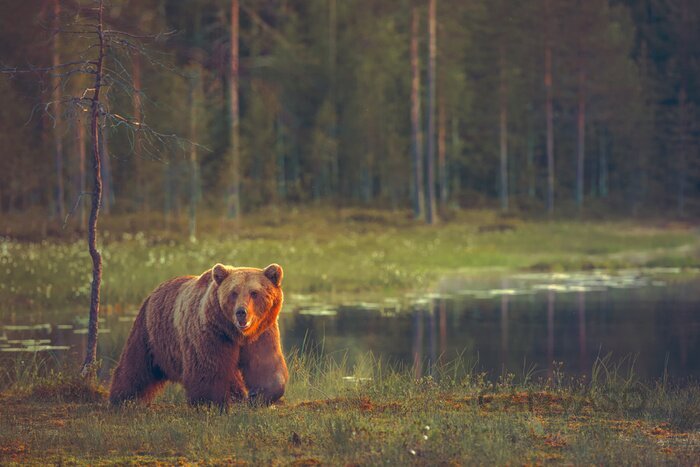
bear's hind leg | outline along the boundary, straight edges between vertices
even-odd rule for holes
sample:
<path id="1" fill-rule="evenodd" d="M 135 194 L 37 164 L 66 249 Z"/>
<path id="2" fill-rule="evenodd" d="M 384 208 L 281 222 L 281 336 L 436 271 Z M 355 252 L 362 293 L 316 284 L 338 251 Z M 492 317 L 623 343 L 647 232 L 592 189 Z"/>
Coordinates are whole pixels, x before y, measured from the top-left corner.
<path id="1" fill-rule="evenodd" d="M 165 384 L 165 377 L 160 369 L 155 366 L 149 353 L 145 317 L 145 303 L 136 319 L 112 379 L 109 398 L 111 404 L 115 405 L 130 400 L 137 399 L 149 402 L 155 397 Z"/>

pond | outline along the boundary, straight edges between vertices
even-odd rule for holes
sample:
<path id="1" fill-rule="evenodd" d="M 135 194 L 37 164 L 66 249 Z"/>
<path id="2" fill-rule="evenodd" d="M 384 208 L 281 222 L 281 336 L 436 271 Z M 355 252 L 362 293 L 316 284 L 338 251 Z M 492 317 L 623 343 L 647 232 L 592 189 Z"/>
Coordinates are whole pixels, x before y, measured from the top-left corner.
<path id="1" fill-rule="evenodd" d="M 680 380 L 700 377 L 700 277 L 673 270 L 635 270 L 612 273 L 596 271 L 572 274 L 524 274 L 479 279 L 455 276 L 441 280 L 431 293 L 386 298 L 380 302 L 332 304 L 319 302 L 317 298 L 289 293 L 280 321 L 285 350 L 321 351 L 347 360 L 351 364 L 369 353 L 390 363 L 410 368 L 417 377 L 429 374 L 434 363 L 459 360 L 476 370 L 487 372 L 493 378 L 507 371 L 517 375 L 546 376 L 559 366 L 572 375 L 589 374 L 595 360 L 611 353 L 613 361 L 633 362 L 636 374 L 645 379 L 656 379 L 665 374 Z M 53 365 L 79 360 L 84 351 L 86 336 L 85 312 L 65 309 L 46 311 L 0 311 L 0 365 L 7 367 L 14 360 L 39 359 Z M 103 360 L 101 375 L 106 378 L 119 355 L 136 313 L 136 307 L 107 306 L 101 322 L 99 354 Z"/>

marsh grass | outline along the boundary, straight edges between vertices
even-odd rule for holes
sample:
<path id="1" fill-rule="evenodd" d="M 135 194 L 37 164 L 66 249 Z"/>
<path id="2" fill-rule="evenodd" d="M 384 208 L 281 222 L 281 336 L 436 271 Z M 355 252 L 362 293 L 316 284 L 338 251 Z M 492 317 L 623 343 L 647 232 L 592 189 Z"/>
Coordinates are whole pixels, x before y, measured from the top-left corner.
<path id="1" fill-rule="evenodd" d="M 492 381 L 483 373 L 475 373 L 470 367 L 452 361 L 432 368 L 432 375 L 416 379 L 411 371 L 368 355 L 350 367 L 346 358 L 307 349 L 289 354 L 291 379 L 284 403 L 269 407 L 237 404 L 224 414 L 215 408 L 188 408 L 180 388 L 173 385 L 156 402 L 146 407 L 135 403 L 112 409 L 103 398 L 103 388 L 96 389 L 97 398 L 76 399 L 65 394 L 72 378 L 56 373 L 50 378 L 36 377 L 38 370 L 11 384 L 0 398 L 0 463 L 97 463 L 194 462 L 216 464 L 231 462 L 259 463 L 390 464 L 482 463 L 511 464 L 554 462 L 582 464 L 612 464 L 689 463 L 700 454 L 700 409 L 699 385 L 691 383 L 676 387 L 662 380 L 648 385 L 636 379 L 629 358 L 613 362 L 610 356 L 597 360 L 590 379 L 568 378 L 561 367 L 557 375 L 535 380 L 529 375 L 502 375 Z M 643 404 L 628 395 L 641 394 Z"/>
<path id="2" fill-rule="evenodd" d="M 635 376 L 633 359 L 599 358 L 587 379 L 571 378 L 559 365 L 545 378 L 529 367 L 516 374 L 488 375 L 463 358 L 419 369 L 403 366 L 370 355 L 352 359 L 305 346 L 288 354 L 291 379 L 284 403 L 269 408 L 238 404 L 224 415 L 216 409 L 187 407 L 182 389 L 173 384 L 148 408 L 134 403 L 115 410 L 106 404 L 104 386 L 72 377 L 74 370 L 38 353 L 19 356 L 0 365 L 0 464 L 82 463 L 87 464 L 199 463 L 364 464 L 514 464 L 556 462 L 582 464 L 616 464 L 689 463 L 700 457 L 700 385 L 691 381 L 677 386 L 665 379 L 645 383 Z M 306 295 L 360 299 L 423 289 L 443 274 L 526 269 L 559 270 L 657 265 L 696 268 L 700 265 L 697 234 L 686 227 L 648 227 L 632 222 L 527 221 L 475 211 L 457 213 L 435 229 L 413 221 L 408 213 L 344 209 L 340 210 L 269 210 L 236 224 L 205 217 L 200 222 L 202 234 L 196 243 L 184 240 L 187 227 L 176 222 L 167 226 L 159 217 L 119 216 L 104 219 L 101 244 L 104 260 L 103 314 L 131 312 L 152 288 L 169 277 L 201 272 L 216 262 L 260 266 L 276 261 L 284 265 L 287 296 Z M 39 239 L 31 236 L 37 225 L 23 232 L 21 220 L 9 220 L 0 243 L 0 296 L 7 316 L 28 311 L 32 323 L 55 322 L 55 316 L 82 316 L 89 291 L 89 258 L 79 237 L 45 228 Z M 101 346 L 115 346 L 124 336 L 101 335 Z"/>
<path id="3" fill-rule="evenodd" d="M 274 261 L 285 266 L 285 289 L 291 293 L 333 296 L 381 295 L 425 288 L 442 275 L 457 271 L 469 273 L 530 269 L 551 271 L 655 265 L 697 268 L 700 264 L 697 234 L 687 227 L 649 227 L 629 221 L 603 222 L 562 221 L 538 222 L 500 218 L 494 213 L 483 211 L 464 211 L 435 228 L 412 220 L 409 213 L 350 209 L 332 210 L 296 210 L 263 211 L 237 224 L 206 217 L 201 220 L 201 235 L 197 242 L 189 242 L 177 222 L 166 228 L 162 219 L 131 216 L 113 217 L 104 221 L 100 242 L 104 264 L 102 302 L 107 306 L 135 306 L 160 282 L 174 276 L 200 273 L 218 262 L 261 267 Z M 28 242 L 15 235 L 0 239 L 0 297 L 9 309 L 44 308 L 52 309 L 83 306 L 89 295 L 90 261 L 83 241 L 72 237 Z M 507 230 L 492 230 L 487 227 L 505 223 L 513 228 Z"/>

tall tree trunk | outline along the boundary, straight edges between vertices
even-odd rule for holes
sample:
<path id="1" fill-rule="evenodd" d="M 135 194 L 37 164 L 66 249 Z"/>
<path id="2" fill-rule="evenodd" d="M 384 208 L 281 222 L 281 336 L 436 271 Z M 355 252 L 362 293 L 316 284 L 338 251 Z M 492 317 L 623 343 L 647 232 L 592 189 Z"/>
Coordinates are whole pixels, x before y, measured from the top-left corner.
<path id="1" fill-rule="evenodd" d="M 608 148 L 607 129 L 602 126 L 599 143 L 600 144 L 599 157 L 599 180 L 598 184 L 599 196 L 602 198 L 606 198 L 608 194 Z"/>
<path id="2" fill-rule="evenodd" d="M 546 93 L 546 140 L 547 162 L 547 210 L 549 215 L 552 215 L 554 210 L 554 146 L 553 123 L 552 81 L 552 47 L 548 31 L 545 41 L 545 64 L 544 81 Z M 548 27 L 551 20 L 548 13 L 547 17 Z"/>
<path id="3" fill-rule="evenodd" d="M 527 176 L 528 196 L 531 200 L 535 198 L 536 190 L 536 175 L 534 159 L 535 145 L 535 140 L 533 116 L 534 106 L 530 103 L 528 106 L 528 118 L 527 141 L 526 155 L 527 159 L 526 163 L 527 165 Z"/>
<path id="4" fill-rule="evenodd" d="M 60 102 L 61 96 L 60 90 L 61 82 L 59 75 L 60 71 L 58 67 L 60 63 L 60 57 L 59 48 L 60 46 L 59 37 L 61 6 L 59 0 L 53 0 L 51 54 L 52 52 L 52 66 L 55 68 L 51 74 L 51 99 L 53 104 L 54 114 L 53 131 L 55 159 L 56 181 L 56 190 L 55 194 L 56 204 L 56 213 L 62 221 L 65 216 L 63 163 L 62 117 L 62 107 Z"/>
<path id="5" fill-rule="evenodd" d="M 86 193 L 86 184 L 85 161 L 86 156 L 85 145 L 85 131 L 84 122 L 79 118 L 77 118 L 75 123 L 76 133 L 76 141 L 78 153 L 78 173 L 79 179 L 77 184 L 78 192 L 78 200 L 80 207 L 80 231 L 86 227 L 86 213 L 85 204 L 81 197 Z"/>
<path id="6" fill-rule="evenodd" d="M 201 86 L 201 68 L 199 63 L 195 63 L 193 75 L 190 79 L 189 101 L 190 113 L 189 130 L 190 146 L 189 150 L 190 178 L 189 222 L 189 235 L 190 241 L 196 241 L 196 226 L 197 206 L 199 199 L 200 188 L 199 183 L 199 165 L 197 153 L 197 147 L 194 143 L 197 139 L 197 131 L 198 109 L 202 95 Z"/>
<path id="7" fill-rule="evenodd" d="M 104 214 L 110 214 L 114 201 L 114 194 L 112 188 L 112 179 L 111 162 L 109 150 L 109 133 L 103 124 L 101 127 L 98 135 L 101 154 L 101 174 L 103 190 L 101 208 Z M 101 97 L 101 106 L 105 107 L 109 106 L 107 102 L 108 98 L 106 88 Z"/>
<path id="8" fill-rule="evenodd" d="M 439 98 L 438 121 L 438 170 L 440 202 L 443 206 L 446 204 L 448 196 L 447 175 L 446 148 L 446 121 L 444 97 Z"/>
<path id="9" fill-rule="evenodd" d="M 412 13 L 411 46 L 410 44 L 412 77 L 411 86 L 411 112 L 412 134 L 413 167 L 414 197 L 414 214 L 416 218 L 423 218 L 425 214 L 425 187 L 423 173 L 423 146 L 421 114 L 420 70 L 419 47 L 418 41 L 419 35 L 420 18 L 418 7 L 413 6 Z"/>
<path id="10" fill-rule="evenodd" d="M 436 42 L 437 38 L 436 33 L 436 6 L 437 0 L 429 0 L 429 57 L 428 80 L 428 130 L 427 159 L 426 216 L 427 223 L 431 224 L 435 224 L 438 220 L 436 204 L 435 187 L 435 130 L 436 124 L 435 120 L 436 106 L 436 60 L 437 46 Z"/>
<path id="11" fill-rule="evenodd" d="M 164 165 L 164 207 L 164 216 L 166 228 L 169 228 L 174 208 L 173 183 L 173 166 L 174 162 L 171 160 Z"/>
<path id="12" fill-rule="evenodd" d="M 577 172 L 576 195 L 576 203 L 579 210 L 583 208 L 584 188 L 585 139 L 586 115 L 586 105 L 585 86 L 586 80 L 585 71 L 581 63 L 579 71 L 578 113 L 577 114 Z"/>
<path id="13" fill-rule="evenodd" d="M 451 124 L 451 144 L 450 171 L 452 178 L 452 184 L 451 191 L 453 199 L 459 203 L 459 196 L 461 189 L 461 182 L 460 175 L 458 168 L 458 162 L 461 156 L 462 147 L 460 138 L 458 117 L 452 115 Z"/>
<path id="14" fill-rule="evenodd" d="M 499 189 L 501 210 L 505 212 L 509 209 L 508 169 L 508 121 L 507 92 L 505 47 L 502 43 L 499 47 L 499 76 L 500 80 L 499 91 L 499 128 L 500 162 L 500 180 Z"/>
<path id="15" fill-rule="evenodd" d="M 136 171 L 136 175 L 135 179 L 137 184 L 135 192 L 137 197 L 136 204 L 137 209 L 148 209 L 147 190 L 148 184 L 144 172 L 145 165 L 143 160 L 142 141 L 140 129 L 138 127 L 134 134 L 134 151 L 133 155 L 134 159 L 134 167 Z M 132 94 L 133 118 L 137 123 L 142 121 L 141 82 L 141 62 L 139 53 L 134 53 L 132 57 L 132 88 L 133 86 Z"/>
<path id="16" fill-rule="evenodd" d="M 239 109 L 239 0 L 231 0 L 230 59 L 230 147 L 231 154 L 230 175 L 230 182 L 227 207 L 229 218 L 241 217 L 240 194 L 240 132 Z"/>
<path id="17" fill-rule="evenodd" d="M 98 40 L 98 57 L 95 67 L 95 75 L 94 92 L 91 105 L 91 135 L 93 167 L 93 175 L 94 179 L 91 208 L 88 229 L 88 246 L 93 265 L 92 274 L 91 295 L 86 353 L 81 373 L 83 377 L 94 377 L 96 369 L 96 362 L 100 290 L 102 274 L 102 264 L 101 255 L 96 246 L 97 224 L 102 195 L 101 158 L 101 151 L 99 134 L 101 129 L 101 111 L 100 94 L 103 76 L 103 61 L 105 53 L 105 46 L 103 30 L 103 0 L 99 1 L 98 12 L 97 32 Z"/>
<path id="18" fill-rule="evenodd" d="M 330 137 L 334 144 L 329 144 L 330 154 L 330 191 L 332 196 L 338 196 L 339 182 L 339 160 L 337 138 L 338 133 L 337 128 L 336 78 L 337 46 L 337 0 L 329 0 L 329 57 L 328 55 L 329 68 L 331 117 L 329 123 Z"/>
<path id="19" fill-rule="evenodd" d="M 688 109 L 686 88 L 682 86 L 679 92 L 678 100 L 679 114 L 678 148 L 679 152 L 678 176 L 677 207 L 678 215 L 685 216 L 685 194 L 687 165 L 688 131 Z"/>
<path id="20" fill-rule="evenodd" d="M 278 199 L 286 200 L 287 196 L 286 175 L 287 171 L 286 166 L 286 155 L 287 147 L 284 128 L 282 119 L 279 113 L 276 117 L 276 123 L 275 127 L 276 131 L 276 156 L 277 192 Z"/>
<path id="21" fill-rule="evenodd" d="M 688 106 L 688 77 L 690 70 L 692 56 L 690 52 L 690 44 L 692 31 L 689 4 L 688 0 L 681 0 L 680 5 L 680 39 L 679 54 L 681 82 L 678 98 L 679 114 L 679 153 L 677 205 L 678 215 L 685 216 L 685 192 L 687 180 L 688 163 L 687 162 L 689 141 L 692 130 Z"/>

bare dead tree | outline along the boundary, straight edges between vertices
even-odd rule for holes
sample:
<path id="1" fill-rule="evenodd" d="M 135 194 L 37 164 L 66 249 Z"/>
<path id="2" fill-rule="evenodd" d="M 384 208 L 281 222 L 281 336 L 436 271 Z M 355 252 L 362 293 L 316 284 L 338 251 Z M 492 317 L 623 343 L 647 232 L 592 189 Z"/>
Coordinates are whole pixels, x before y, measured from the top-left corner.
<path id="1" fill-rule="evenodd" d="M 84 377 L 95 372 L 98 326 L 98 320 L 100 300 L 100 289 L 102 277 L 102 258 L 96 244 L 97 223 L 102 196 L 101 155 L 101 149 L 99 144 L 100 124 L 100 93 L 103 83 L 103 66 L 105 54 L 105 41 L 103 23 L 103 13 L 104 9 L 103 0 L 100 0 L 96 28 L 96 33 L 98 41 L 97 56 L 94 71 L 94 91 L 91 100 L 91 136 L 93 171 L 93 188 L 91 200 L 91 207 L 88 225 L 88 246 L 92 262 L 92 274 L 91 293 L 88 328 L 88 339 L 85 357 L 81 373 Z"/>
<path id="2" fill-rule="evenodd" d="M 154 147 L 174 142 L 183 147 L 185 143 L 201 147 L 171 134 L 161 133 L 145 124 L 140 106 L 135 116 L 124 116 L 110 109 L 106 98 L 108 89 L 113 88 L 123 91 L 130 96 L 141 91 L 134 88 L 134 81 L 114 52 L 119 49 L 129 54 L 138 54 L 149 57 L 149 62 L 158 64 L 138 41 L 145 38 L 154 40 L 161 35 L 139 35 L 106 28 L 104 0 L 97 0 L 94 9 L 71 3 L 76 10 L 77 18 L 71 25 L 63 26 L 54 18 L 51 32 L 55 44 L 57 34 L 76 34 L 90 42 L 79 59 L 58 63 L 53 54 L 51 67 L 20 69 L 16 67 L 0 67 L 0 73 L 12 74 L 29 73 L 47 74 L 52 80 L 52 101 L 43 105 L 44 109 L 66 107 L 66 114 L 89 113 L 90 133 L 90 155 L 92 162 L 92 188 L 90 192 L 82 188 L 74 207 L 65 218 L 64 225 L 80 203 L 83 196 L 89 195 L 91 203 L 87 229 L 87 242 L 92 264 L 92 275 L 86 351 L 80 373 L 85 378 L 95 377 L 99 365 L 97 359 L 97 343 L 102 273 L 102 257 L 97 247 L 98 223 L 103 194 L 103 182 L 102 169 L 105 162 L 106 127 L 126 128 L 133 136 L 135 132 L 139 133 L 139 150 L 145 152 Z M 87 75 L 92 77 L 92 87 L 82 90 L 79 95 L 63 96 L 55 91 L 68 89 L 67 82 L 75 75 Z M 78 144 L 82 145 L 82 123 L 76 118 Z M 106 60 L 109 54 L 114 68 L 108 68 Z"/>

